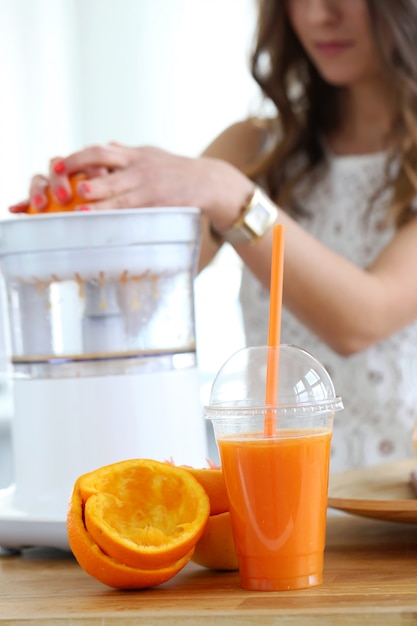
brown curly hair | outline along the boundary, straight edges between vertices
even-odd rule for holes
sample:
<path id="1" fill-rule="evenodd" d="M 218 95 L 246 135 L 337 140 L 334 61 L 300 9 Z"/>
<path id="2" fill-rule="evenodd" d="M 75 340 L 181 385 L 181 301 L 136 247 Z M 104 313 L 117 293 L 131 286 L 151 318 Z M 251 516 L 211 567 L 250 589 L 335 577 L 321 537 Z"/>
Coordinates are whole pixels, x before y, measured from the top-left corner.
<path id="1" fill-rule="evenodd" d="M 287 18 L 284 0 L 257 0 L 259 15 L 255 40 L 250 62 L 252 76 L 260 87 L 265 98 L 274 105 L 279 123 L 276 133 L 276 140 L 271 150 L 259 160 L 249 174 L 253 178 L 262 178 L 269 193 L 283 206 L 291 206 L 292 202 L 292 191 L 300 176 L 315 169 L 324 159 L 324 151 L 320 138 L 338 127 L 340 111 L 337 100 L 341 89 L 325 82 L 307 56 L 297 38 Z M 417 38 L 417 0 L 366 0 L 379 52 L 390 78 L 392 89 L 398 99 L 398 114 L 392 129 L 391 138 L 395 138 L 396 149 L 387 165 L 387 181 L 380 193 L 388 186 L 393 186 L 393 195 L 388 216 L 398 227 L 408 222 L 414 214 L 411 205 L 417 194 L 417 65 L 415 54 L 415 42 Z M 295 176 L 289 174 L 287 165 L 301 153 L 305 159 L 304 169 Z M 389 174 L 392 159 L 399 159 L 399 164 L 394 181 Z M 383 43 L 388 32 L 393 44 L 393 52 L 387 53 Z"/>

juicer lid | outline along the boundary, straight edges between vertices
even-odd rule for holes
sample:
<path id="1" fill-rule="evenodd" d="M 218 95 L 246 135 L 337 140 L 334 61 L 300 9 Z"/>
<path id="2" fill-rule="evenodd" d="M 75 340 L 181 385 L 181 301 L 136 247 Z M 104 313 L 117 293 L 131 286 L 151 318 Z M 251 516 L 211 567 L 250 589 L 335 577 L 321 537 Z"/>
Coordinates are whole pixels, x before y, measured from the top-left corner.
<path id="1" fill-rule="evenodd" d="M 179 243 L 196 242 L 199 232 L 199 222 L 200 210 L 195 207 L 156 207 L 85 212 L 73 212 L 18 216 L 0 220 L 0 257 L 10 254 L 70 249 L 123 246 L 164 243 Z"/>

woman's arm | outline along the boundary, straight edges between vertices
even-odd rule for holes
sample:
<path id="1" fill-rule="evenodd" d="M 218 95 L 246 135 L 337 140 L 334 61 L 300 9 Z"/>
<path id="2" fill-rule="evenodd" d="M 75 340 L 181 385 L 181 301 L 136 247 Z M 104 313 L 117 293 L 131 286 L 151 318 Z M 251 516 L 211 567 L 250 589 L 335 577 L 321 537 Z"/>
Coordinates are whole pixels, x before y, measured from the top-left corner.
<path id="1" fill-rule="evenodd" d="M 284 279 L 284 305 L 327 344 L 340 354 L 347 355 L 359 352 L 380 341 L 417 319 L 417 288 L 414 269 L 417 265 L 417 219 L 401 229 L 372 265 L 365 269 L 358 267 L 314 238 L 285 213 L 280 210 L 278 219 L 286 228 Z M 227 159 L 239 168 L 246 167 L 249 161 L 257 152 L 264 137 L 257 127 L 251 129 L 246 126 L 238 125 L 233 127 L 232 134 L 227 133 L 214 142 L 207 151 L 210 155 Z M 245 244 L 235 247 L 241 258 L 264 285 L 269 289 L 272 242 L 272 232 L 253 245 Z M 244 141 L 236 137 L 236 133 L 244 135 Z"/>
<path id="2" fill-rule="evenodd" d="M 402 228 L 371 267 L 363 270 L 315 239 L 284 212 L 279 210 L 278 221 L 286 225 L 284 280 L 284 305 L 336 352 L 347 355 L 363 350 L 417 319 L 417 288 L 415 282 L 415 269 L 417 265 L 417 219 Z M 52 187 L 68 184 L 68 174 L 94 167 L 101 175 L 89 181 L 88 190 L 79 183 L 79 191 L 91 209 L 103 210 L 121 207 L 160 206 L 197 206 L 203 210 L 202 268 L 212 258 L 217 249 L 208 228 L 210 222 L 219 231 L 234 223 L 254 185 L 241 171 L 255 155 L 262 141 L 262 133 L 253 125 L 242 123 L 232 127 L 213 142 L 201 157 L 193 159 L 170 154 L 155 148 L 129 148 L 117 145 L 87 148 L 64 159 L 65 170 L 62 174 L 51 173 L 50 183 Z M 272 236 L 270 232 L 255 244 L 241 244 L 235 248 L 246 264 L 265 286 L 269 289 Z M 42 188 L 34 184 L 30 193 L 42 193 Z"/>
<path id="3" fill-rule="evenodd" d="M 284 277 L 284 305 L 336 352 L 346 356 L 361 351 L 391 335 L 417 318 L 417 288 L 414 269 L 417 265 L 417 219 L 399 231 L 393 240 L 370 267 L 364 270 L 353 264 L 315 239 L 284 213 L 280 211 L 278 221 L 286 226 Z M 269 232 L 263 239 L 252 246 L 244 244 L 239 247 L 238 252 L 243 260 L 265 285 L 269 288 L 269 268 L 272 245 L 272 236 Z"/>

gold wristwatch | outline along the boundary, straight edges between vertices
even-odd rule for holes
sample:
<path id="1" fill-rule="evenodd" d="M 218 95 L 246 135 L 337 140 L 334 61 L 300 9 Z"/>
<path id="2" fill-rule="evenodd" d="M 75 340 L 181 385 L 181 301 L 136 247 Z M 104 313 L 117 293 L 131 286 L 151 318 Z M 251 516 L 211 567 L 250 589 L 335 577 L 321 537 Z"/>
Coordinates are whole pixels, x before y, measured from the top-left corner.
<path id="1" fill-rule="evenodd" d="M 220 236 L 222 240 L 233 245 L 244 243 L 254 243 L 265 235 L 266 233 L 276 221 L 278 216 L 278 209 L 276 206 L 260 188 L 256 186 L 252 194 L 243 208 L 239 217 L 233 225 L 227 229 L 219 230 L 214 229 L 214 234 Z"/>

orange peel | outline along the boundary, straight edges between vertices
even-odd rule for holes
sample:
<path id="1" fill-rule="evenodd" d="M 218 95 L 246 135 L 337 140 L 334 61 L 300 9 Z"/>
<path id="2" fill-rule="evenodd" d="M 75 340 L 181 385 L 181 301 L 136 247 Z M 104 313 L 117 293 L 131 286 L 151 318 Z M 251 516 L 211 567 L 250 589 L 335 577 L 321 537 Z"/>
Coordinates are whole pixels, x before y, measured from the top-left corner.
<path id="1" fill-rule="evenodd" d="M 238 561 L 233 536 L 230 514 L 228 511 L 220 514 L 210 516 L 202 536 L 196 545 L 194 552 L 191 558 L 193 562 L 210 569 L 217 570 L 233 571 L 238 569 Z"/>
<path id="2" fill-rule="evenodd" d="M 196 468 L 183 466 L 204 488 L 210 500 L 210 515 L 217 515 L 225 512 L 229 510 L 229 502 L 224 477 L 222 469 L 202 468 Z"/>
<path id="3" fill-rule="evenodd" d="M 86 572 L 109 586 L 120 588 L 141 588 L 161 584 L 176 574 L 190 559 L 207 523 L 210 507 L 208 496 L 199 482 L 184 469 L 147 459 L 136 459 L 109 465 L 79 477 L 75 483 L 68 509 L 67 526 L 70 546 L 77 560 Z"/>

